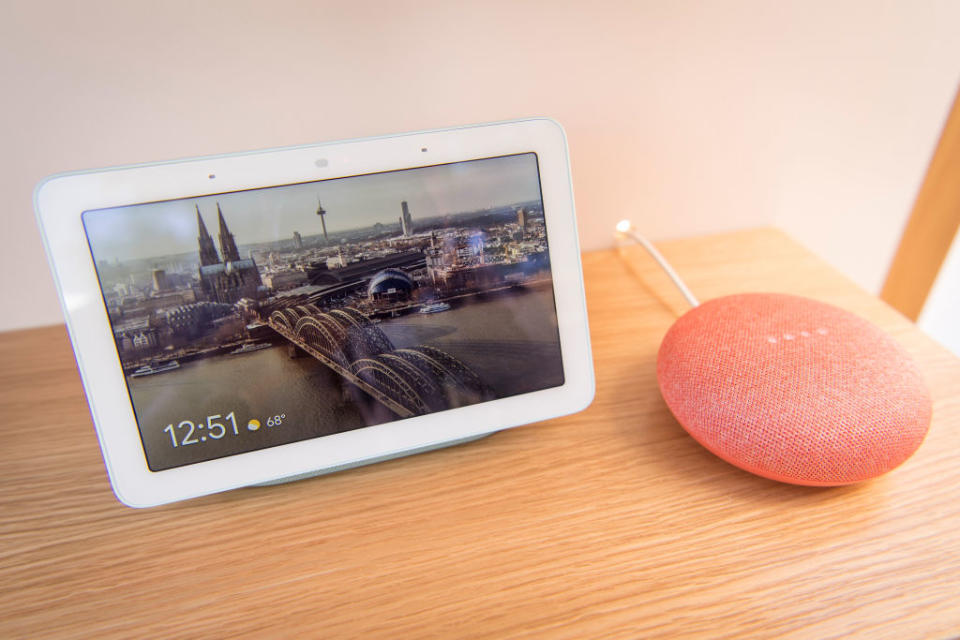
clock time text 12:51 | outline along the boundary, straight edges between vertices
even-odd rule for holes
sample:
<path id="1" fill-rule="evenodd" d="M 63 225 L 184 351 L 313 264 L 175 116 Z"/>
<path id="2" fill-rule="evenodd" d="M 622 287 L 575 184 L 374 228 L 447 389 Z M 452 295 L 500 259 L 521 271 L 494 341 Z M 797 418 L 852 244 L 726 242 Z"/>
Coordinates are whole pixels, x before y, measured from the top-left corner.
<path id="1" fill-rule="evenodd" d="M 162 431 L 169 433 L 173 448 L 201 443 L 211 440 L 219 440 L 228 435 L 239 436 L 242 432 L 238 425 L 234 411 L 225 415 L 217 414 L 210 415 L 196 423 L 190 420 L 184 420 L 175 425 L 172 423 L 167 425 Z M 266 418 L 265 423 L 268 428 L 280 426 L 285 418 L 285 414 L 279 414 Z M 253 418 L 246 423 L 246 431 L 254 432 L 260 429 L 262 425 L 260 420 Z M 182 436 L 178 441 L 178 434 Z"/>

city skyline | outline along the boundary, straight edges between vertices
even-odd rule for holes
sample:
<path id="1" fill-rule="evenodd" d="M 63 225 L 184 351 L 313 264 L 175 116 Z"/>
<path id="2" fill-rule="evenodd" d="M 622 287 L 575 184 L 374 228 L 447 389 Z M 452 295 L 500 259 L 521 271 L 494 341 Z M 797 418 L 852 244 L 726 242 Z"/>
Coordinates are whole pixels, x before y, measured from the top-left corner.
<path id="1" fill-rule="evenodd" d="M 368 227 L 378 222 L 386 225 L 397 224 L 403 200 L 408 203 L 415 227 L 416 220 L 542 199 L 535 153 L 525 154 L 319 181 L 307 183 L 89 211 L 83 214 L 83 222 L 96 260 L 123 261 L 154 258 L 197 251 L 197 207 L 209 229 L 216 229 L 218 202 L 238 244 L 251 245 L 291 238 L 296 231 L 305 236 L 323 235 L 321 220 L 316 213 L 318 199 L 324 205 L 328 230 L 333 233 Z"/>

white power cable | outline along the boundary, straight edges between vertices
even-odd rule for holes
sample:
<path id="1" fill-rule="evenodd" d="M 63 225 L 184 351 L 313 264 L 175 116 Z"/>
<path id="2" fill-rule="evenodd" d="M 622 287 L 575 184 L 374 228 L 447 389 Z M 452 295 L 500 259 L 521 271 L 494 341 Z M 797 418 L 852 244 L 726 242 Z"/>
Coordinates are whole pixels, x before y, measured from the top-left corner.
<path id="1" fill-rule="evenodd" d="M 694 307 L 699 306 L 699 302 L 672 267 L 652 244 L 644 237 L 636 232 L 629 220 L 621 220 L 616 226 L 616 230 L 620 235 L 628 237 L 643 247 L 657 262 L 678 288 L 689 303 Z"/>

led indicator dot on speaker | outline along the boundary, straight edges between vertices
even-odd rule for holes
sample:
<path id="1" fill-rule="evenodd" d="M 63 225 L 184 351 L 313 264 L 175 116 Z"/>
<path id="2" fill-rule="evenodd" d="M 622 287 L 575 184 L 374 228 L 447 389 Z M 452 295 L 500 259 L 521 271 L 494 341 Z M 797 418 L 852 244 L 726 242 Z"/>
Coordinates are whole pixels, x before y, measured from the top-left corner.
<path id="1" fill-rule="evenodd" d="M 844 310 L 809 299 L 777 294 L 744 294 L 708 301 L 686 313 L 668 330 L 658 353 L 657 374 L 663 398 L 678 421 L 695 439 L 724 460 L 758 475 L 788 483 L 823 486 L 849 484 L 881 475 L 902 463 L 919 447 L 927 431 L 932 411 L 931 399 L 916 364 L 898 343 L 872 324 Z M 816 326 L 817 340 L 795 340 L 798 326 Z M 776 335 L 786 340 L 776 348 L 767 347 L 778 342 Z"/>

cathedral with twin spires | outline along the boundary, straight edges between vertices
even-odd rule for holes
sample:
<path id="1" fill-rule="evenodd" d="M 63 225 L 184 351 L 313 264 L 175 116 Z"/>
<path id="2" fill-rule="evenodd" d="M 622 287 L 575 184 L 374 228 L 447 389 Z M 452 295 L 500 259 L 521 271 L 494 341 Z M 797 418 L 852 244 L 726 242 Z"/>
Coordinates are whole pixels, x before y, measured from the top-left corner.
<path id="1" fill-rule="evenodd" d="M 258 269 L 252 257 L 241 259 L 233 234 L 229 230 L 218 202 L 217 207 L 219 223 L 219 235 L 220 253 L 218 253 L 197 206 L 199 254 L 200 262 L 198 299 L 221 303 L 233 304 L 243 298 L 257 299 L 263 287 Z"/>

